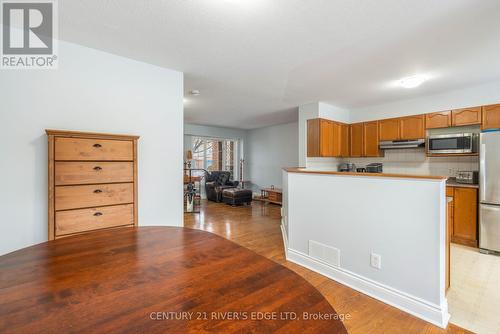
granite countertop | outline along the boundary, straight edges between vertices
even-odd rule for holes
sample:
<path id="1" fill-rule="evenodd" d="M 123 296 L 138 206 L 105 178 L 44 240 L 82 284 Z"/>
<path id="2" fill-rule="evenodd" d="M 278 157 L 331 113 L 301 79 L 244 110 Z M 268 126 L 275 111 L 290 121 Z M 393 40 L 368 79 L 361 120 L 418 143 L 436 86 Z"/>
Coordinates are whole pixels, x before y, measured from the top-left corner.
<path id="1" fill-rule="evenodd" d="M 446 182 L 446 185 L 452 187 L 457 187 L 470 188 L 474 188 L 478 189 L 480 185 L 476 184 L 470 184 L 458 183 L 454 177 L 450 177 Z"/>

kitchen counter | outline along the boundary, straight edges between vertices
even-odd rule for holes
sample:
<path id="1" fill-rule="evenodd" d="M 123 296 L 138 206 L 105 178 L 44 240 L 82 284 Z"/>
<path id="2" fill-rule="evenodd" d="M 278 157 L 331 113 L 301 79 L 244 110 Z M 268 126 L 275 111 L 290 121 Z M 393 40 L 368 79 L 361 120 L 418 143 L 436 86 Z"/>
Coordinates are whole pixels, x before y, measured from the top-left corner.
<path id="1" fill-rule="evenodd" d="M 441 326 L 445 327 L 448 317 L 445 291 L 446 263 L 446 183 L 447 177 L 382 173 L 356 173 L 296 167 L 283 169 L 283 183 L 282 229 L 285 252 L 287 260 L 306 267 L 323 275 L 347 284 L 351 287 Z"/>
<path id="2" fill-rule="evenodd" d="M 361 173 L 355 172 L 342 172 L 326 170 L 317 170 L 300 167 L 291 167 L 289 168 L 284 168 L 285 171 L 289 173 L 300 173 L 323 174 L 339 175 L 352 176 L 377 177 L 398 178 L 402 178 L 436 180 L 444 180 L 448 178 L 445 176 L 436 176 L 418 175 L 404 174 L 382 173 L 369 173 L 365 172 Z"/>
<path id="3" fill-rule="evenodd" d="M 451 187 L 456 187 L 469 188 L 473 188 L 478 189 L 480 185 L 476 184 L 469 184 L 459 183 L 455 180 L 457 179 L 452 177 L 450 179 L 449 177 L 446 183 L 446 186 Z"/>

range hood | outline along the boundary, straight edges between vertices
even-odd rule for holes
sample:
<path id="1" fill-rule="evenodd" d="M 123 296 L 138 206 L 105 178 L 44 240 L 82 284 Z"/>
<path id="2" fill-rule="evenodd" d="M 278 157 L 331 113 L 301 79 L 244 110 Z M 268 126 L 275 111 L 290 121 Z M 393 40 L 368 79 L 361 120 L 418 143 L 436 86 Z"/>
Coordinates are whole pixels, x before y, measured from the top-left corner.
<path id="1" fill-rule="evenodd" d="M 425 139 L 417 139 L 413 140 L 402 140 L 386 141 L 382 141 L 379 143 L 380 147 L 380 149 L 398 149 L 415 148 L 424 147 L 425 145 Z"/>

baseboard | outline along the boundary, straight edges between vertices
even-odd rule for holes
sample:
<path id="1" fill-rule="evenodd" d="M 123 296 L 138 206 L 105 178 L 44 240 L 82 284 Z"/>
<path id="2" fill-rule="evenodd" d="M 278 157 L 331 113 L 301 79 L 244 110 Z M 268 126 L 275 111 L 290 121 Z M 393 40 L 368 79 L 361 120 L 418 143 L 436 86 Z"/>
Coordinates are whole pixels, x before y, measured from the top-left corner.
<path id="1" fill-rule="evenodd" d="M 450 317 L 446 299 L 443 306 L 441 306 L 427 302 L 417 297 L 412 296 L 393 288 L 384 285 L 341 268 L 332 266 L 313 258 L 306 254 L 292 249 L 287 249 L 285 245 L 287 261 L 288 260 L 336 281 L 351 288 L 399 309 L 415 316 L 442 328 L 446 328 Z"/>

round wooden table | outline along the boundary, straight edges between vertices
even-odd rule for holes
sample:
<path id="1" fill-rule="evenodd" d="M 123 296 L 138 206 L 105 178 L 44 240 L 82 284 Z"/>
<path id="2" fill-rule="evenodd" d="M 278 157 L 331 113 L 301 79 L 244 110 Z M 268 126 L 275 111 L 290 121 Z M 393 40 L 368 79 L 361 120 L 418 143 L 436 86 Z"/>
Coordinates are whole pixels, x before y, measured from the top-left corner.
<path id="1" fill-rule="evenodd" d="M 247 249 L 214 234 L 193 229 L 169 227 L 139 227 L 114 229 L 75 236 L 39 244 L 0 257 L 0 333 L 11 333 L 208 333 L 347 333 L 337 314 L 321 294 L 310 284 L 292 271 Z"/>

